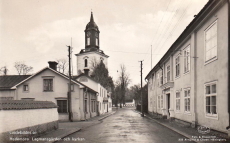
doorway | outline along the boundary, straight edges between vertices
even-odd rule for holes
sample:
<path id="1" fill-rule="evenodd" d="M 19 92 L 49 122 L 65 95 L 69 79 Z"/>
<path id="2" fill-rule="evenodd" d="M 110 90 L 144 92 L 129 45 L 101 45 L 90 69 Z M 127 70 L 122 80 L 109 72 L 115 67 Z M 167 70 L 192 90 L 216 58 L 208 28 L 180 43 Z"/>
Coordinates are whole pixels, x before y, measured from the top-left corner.
<path id="1" fill-rule="evenodd" d="M 167 118 L 171 117 L 170 116 L 170 111 L 169 113 L 170 105 L 170 93 L 169 93 L 165 95 L 167 96 L 166 97 L 167 103 L 166 101 L 167 105 L 167 109 L 166 107 L 167 111 L 167 115 L 168 114 Z"/>

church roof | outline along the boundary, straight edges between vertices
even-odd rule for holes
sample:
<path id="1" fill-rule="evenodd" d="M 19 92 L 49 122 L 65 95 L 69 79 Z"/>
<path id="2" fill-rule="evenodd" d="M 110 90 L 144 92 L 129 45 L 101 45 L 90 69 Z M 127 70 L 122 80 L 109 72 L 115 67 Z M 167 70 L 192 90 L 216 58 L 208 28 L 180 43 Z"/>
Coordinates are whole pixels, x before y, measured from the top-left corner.
<path id="1" fill-rule="evenodd" d="M 94 21 L 93 14 L 91 11 L 91 16 L 90 21 L 86 26 L 86 30 L 90 30 L 93 29 L 97 31 L 99 31 L 99 29 L 95 22 Z"/>
<path id="2" fill-rule="evenodd" d="M 109 57 L 109 56 L 105 54 L 102 50 L 97 50 L 91 51 L 93 50 L 87 50 L 83 49 L 77 54 L 74 55 L 78 56 L 83 54 L 96 53 L 105 57 Z"/>

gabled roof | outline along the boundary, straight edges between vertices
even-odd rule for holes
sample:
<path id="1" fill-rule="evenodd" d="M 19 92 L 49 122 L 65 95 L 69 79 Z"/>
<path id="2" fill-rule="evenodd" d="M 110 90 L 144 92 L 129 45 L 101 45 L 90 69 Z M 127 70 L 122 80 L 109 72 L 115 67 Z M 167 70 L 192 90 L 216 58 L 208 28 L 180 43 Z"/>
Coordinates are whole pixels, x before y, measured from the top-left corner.
<path id="1" fill-rule="evenodd" d="M 5 76 L 0 76 L 0 90 L 8 90 L 10 89 L 17 84 L 31 76 L 32 75 L 3 75 Z"/>
<path id="2" fill-rule="evenodd" d="M 62 77 L 67 79 L 68 81 L 69 79 L 69 77 L 64 74 L 52 69 L 52 68 L 47 67 L 45 68 L 44 68 L 31 76 L 23 80 L 17 84 L 12 87 L 11 88 L 11 89 L 15 89 L 16 87 L 32 78 L 42 72 L 46 70 L 49 70 L 61 76 Z M 89 87 L 85 85 L 78 81 L 76 81 L 72 79 L 71 78 L 71 82 L 80 86 L 81 86 L 85 87 L 94 92 L 96 93 L 98 92 Z"/>

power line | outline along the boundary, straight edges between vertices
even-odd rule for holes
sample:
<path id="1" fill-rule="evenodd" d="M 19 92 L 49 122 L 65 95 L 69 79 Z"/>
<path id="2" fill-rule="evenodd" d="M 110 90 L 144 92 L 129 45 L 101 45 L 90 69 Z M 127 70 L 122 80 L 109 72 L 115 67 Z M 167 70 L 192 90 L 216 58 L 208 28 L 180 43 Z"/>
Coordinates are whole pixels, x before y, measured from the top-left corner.
<path id="1" fill-rule="evenodd" d="M 162 21 L 165 15 L 165 12 L 163 16 L 163 17 L 162 17 L 157 29 L 156 36 L 158 33 L 159 28 L 161 25 Z M 166 11 L 167 11 L 171 2 L 171 0 L 170 0 L 167 6 Z M 150 45 L 152 45 L 154 39 L 153 37 L 153 40 L 152 40 Z M 145 60 L 146 55 L 145 53 L 144 58 Z M 146 51 L 149 51 L 149 47 L 148 50 Z"/>
<path id="2" fill-rule="evenodd" d="M 170 28 L 172 24 L 169 25 L 170 24 L 167 24 L 168 25 L 167 28 L 165 28 L 163 29 L 159 36 L 159 38 L 157 38 L 157 40 L 156 45 L 157 43 L 156 47 L 157 49 L 159 45 L 164 38 L 163 38 L 168 30 L 170 29 L 169 26 Z M 175 11 L 175 12 L 171 18 L 168 23 L 169 23 L 171 23 L 176 16 L 176 15 L 178 12 L 178 7 L 181 7 L 179 6 L 178 6 Z M 165 23 L 165 27 L 166 27 L 166 25 Z"/>
<path id="3" fill-rule="evenodd" d="M 159 25 L 158 26 L 156 34 L 157 36 L 159 28 L 165 15 L 165 12 L 161 20 Z M 170 0 L 167 6 L 166 12 L 167 11 L 171 2 L 171 0 Z M 152 44 L 154 39 L 154 37 L 151 43 Z"/>
<path id="4" fill-rule="evenodd" d="M 190 3 L 188 3 L 187 7 L 186 7 L 181 16 L 177 22 L 174 26 L 170 33 L 169 34 L 165 41 L 169 40 L 168 39 L 172 34 L 178 25 L 179 22 L 181 22 L 181 20 L 185 14 L 186 11 L 188 6 L 189 6 Z M 164 48 L 159 48 L 157 52 L 159 52 L 163 49 Z M 166 43 L 164 42 L 162 46 Z M 153 61 L 155 59 L 154 57 Z M 190 0 L 190 2 L 191 2 L 191 1 Z M 159 47 L 159 46 L 158 45 L 158 47 Z M 159 50 L 160 50 L 160 51 L 159 51 Z"/>
<path id="5" fill-rule="evenodd" d="M 164 36 L 165 36 L 165 34 L 169 28 L 166 28 L 164 29 L 164 34 L 163 34 L 164 36 L 162 38 L 158 38 L 157 42 L 156 41 L 157 45 L 155 46 L 155 49 L 158 49 L 158 46 L 160 44 L 160 41 L 163 41 L 161 39 L 163 39 Z M 179 6 L 177 6 L 177 9 L 175 11 L 174 15 L 171 17 L 171 20 L 169 21 L 170 24 L 171 22 L 176 16 L 178 12 L 178 8 Z M 149 60 L 148 59 L 146 63 L 149 63 Z M 159 55 L 163 55 L 163 54 L 159 54 Z M 152 59 L 151 59 L 151 63 L 152 63 Z M 169 27 L 171 27 L 171 25 Z M 151 69 L 153 69 L 151 68 Z M 166 24 L 165 24 L 166 25 Z M 162 35 L 162 34 L 161 34 Z M 159 36 L 160 37 L 160 36 Z M 159 41 L 159 42 L 158 41 Z M 155 59 L 155 58 L 154 58 Z"/>
<path id="6" fill-rule="evenodd" d="M 105 50 L 103 51 L 116 52 L 124 53 L 137 54 L 151 54 L 149 53 L 140 53 L 134 52 L 120 51 L 113 51 L 109 50 Z M 163 55 L 161 54 L 152 54 L 155 55 Z"/>

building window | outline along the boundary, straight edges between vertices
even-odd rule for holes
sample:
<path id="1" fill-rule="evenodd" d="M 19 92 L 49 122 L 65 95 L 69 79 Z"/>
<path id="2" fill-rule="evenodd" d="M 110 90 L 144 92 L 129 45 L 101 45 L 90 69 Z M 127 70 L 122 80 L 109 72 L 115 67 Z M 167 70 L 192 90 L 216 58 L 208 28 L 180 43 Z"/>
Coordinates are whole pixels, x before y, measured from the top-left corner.
<path id="1" fill-rule="evenodd" d="M 88 61 L 89 60 L 85 59 L 85 67 L 88 67 Z"/>
<path id="2" fill-rule="evenodd" d="M 163 95 L 161 95 L 161 108 L 163 108 Z"/>
<path id="3" fill-rule="evenodd" d="M 180 92 L 176 92 L 176 110 L 179 111 L 180 111 Z"/>
<path id="4" fill-rule="evenodd" d="M 91 100 L 91 112 L 96 112 L 96 102 L 93 98 L 93 100 Z"/>
<path id="5" fill-rule="evenodd" d="M 189 72 L 190 68 L 190 44 L 189 46 L 185 48 L 184 53 L 184 73 Z"/>
<path id="6" fill-rule="evenodd" d="M 167 79 L 166 77 L 168 83 L 170 80 L 170 66 L 169 64 L 166 68 L 166 69 L 167 74 L 166 72 Z"/>
<path id="7" fill-rule="evenodd" d="M 164 84 L 163 83 L 163 71 L 161 71 L 160 74 L 160 85 Z"/>
<path id="8" fill-rule="evenodd" d="M 158 96 L 158 107 L 160 110 L 161 105 L 160 107 L 160 102 L 161 96 Z"/>
<path id="9" fill-rule="evenodd" d="M 101 96 L 101 87 L 100 89 L 99 96 Z"/>
<path id="10" fill-rule="evenodd" d="M 206 107 L 206 114 L 212 116 L 216 116 L 217 114 L 217 108 L 216 101 L 217 95 L 216 82 L 212 83 L 210 83 L 205 85 L 205 91 Z"/>
<path id="11" fill-rule="evenodd" d="M 94 101 L 94 112 L 96 112 L 96 101 Z"/>
<path id="12" fill-rule="evenodd" d="M 98 38 L 96 38 L 96 46 L 98 46 Z"/>
<path id="13" fill-rule="evenodd" d="M 180 60 L 178 55 L 175 60 L 176 65 L 175 63 L 176 69 L 176 76 L 177 78 L 180 74 Z"/>
<path id="14" fill-rule="evenodd" d="M 216 59 L 217 57 L 217 21 L 216 21 L 210 25 L 205 31 L 205 62 L 207 62 L 213 59 Z"/>
<path id="15" fill-rule="evenodd" d="M 87 45 L 90 45 L 90 38 L 88 36 L 87 41 Z"/>
<path id="16" fill-rule="evenodd" d="M 159 72 L 157 72 L 157 78 L 156 76 L 157 80 L 157 86 L 160 86 L 159 79 Z"/>
<path id="17" fill-rule="evenodd" d="M 94 108 L 93 109 L 94 105 L 94 101 L 91 101 L 91 112 L 93 112 Z"/>
<path id="18" fill-rule="evenodd" d="M 53 79 L 43 79 L 43 88 L 44 86 L 43 90 L 46 91 L 53 91 Z"/>
<path id="19" fill-rule="evenodd" d="M 85 111 L 87 114 L 87 99 L 85 99 Z"/>
<path id="20" fill-rule="evenodd" d="M 59 113 L 67 113 L 67 100 L 57 100 L 58 112 Z"/>
<path id="21" fill-rule="evenodd" d="M 23 85 L 23 91 L 28 92 L 29 90 L 29 86 L 27 85 Z"/>
<path id="22" fill-rule="evenodd" d="M 157 80 L 158 86 L 161 86 L 163 83 L 163 77 L 162 73 L 164 72 L 160 71 L 157 73 Z"/>
<path id="23" fill-rule="evenodd" d="M 185 89 L 184 92 L 184 96 L 185 110 L 186 112 L 190 112 L 190 89 Z"/>

